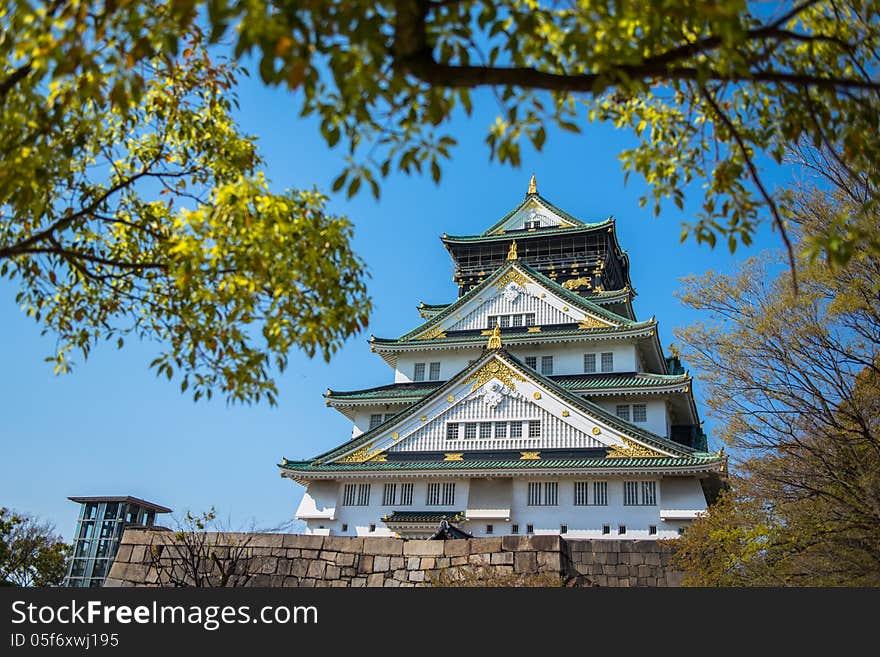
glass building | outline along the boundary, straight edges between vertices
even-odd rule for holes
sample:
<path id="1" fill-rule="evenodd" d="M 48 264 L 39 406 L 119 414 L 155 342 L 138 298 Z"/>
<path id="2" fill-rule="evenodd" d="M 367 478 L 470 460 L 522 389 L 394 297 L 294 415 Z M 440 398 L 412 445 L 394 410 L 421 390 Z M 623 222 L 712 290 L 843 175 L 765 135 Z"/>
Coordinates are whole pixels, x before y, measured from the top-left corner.
<path id="1" fill-rule="evenodd" d="M 169 508 L 131 496 L 95 497 L 68 497 L 71 501 L 81 504 L 81 508 L 74 540 L 74 549 L 64 585 L 72 587 L 98 587 L 102 586 L 116 555 L 125 528 L 131 526 L 150 527 L 154 526 L 156 514 L 172 512 Z"/>

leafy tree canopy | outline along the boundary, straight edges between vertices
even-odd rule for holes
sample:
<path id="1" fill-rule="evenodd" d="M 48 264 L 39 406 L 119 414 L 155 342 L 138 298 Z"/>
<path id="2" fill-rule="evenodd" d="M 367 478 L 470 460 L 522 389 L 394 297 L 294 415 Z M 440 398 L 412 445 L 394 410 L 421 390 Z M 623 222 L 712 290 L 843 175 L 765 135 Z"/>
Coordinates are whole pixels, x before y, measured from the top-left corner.
<path id="1" fill-rule="evenodd" d="M 263 81 L 302 90 L 302 112 L 320 117 L 322 133 L 329 144 L 346 143 L 350 162 L 333 187 L 353 195 L 366 183 L 379 195 L 377 180 L 396 169 L 409 172 L 430 168 L 435 181 L 456 140 L 449 125 L 457 110 L 472 112 L 472 90 L 492 88 L 500 110 L 486 137 L 491 156 L 518 166 L 524 141 L 541 150 L 550 125 L 578 133 L 585 119 L 607 122 L 636 134 L 639 145 L 620 154 L 624 170 L 642 175 L 651 188 L 645 199 L 658 214 L 665 198 L 683 207 L 686 185 L 697 180 L 705 189 L 700 214 L 683 232 L 711 245 L 723 237 L 731 250 L 750 243 L 759 221 L 769 215 L 788 245 L 785 223 L 791 208 L 761 178 L 760 157 L 782 164 L 787 146 L 801 141 L 817 146 L 838 144 L 846 175 L 857 176 L 870 171 L 875 189 L 877 172 L 871 165 L 880 157 L 880 82 L 877 78 L 880 35 L 876 1 L 808 0 L 772 3 L 736 1 L 686 0 L 544 2 L 537 0 L 352 0 L 347 2 L 267 0 L 207 0 L 214 38 L 234 30 L 237 53 L 257 51 Z M 824 251 L 836 264 L 845 261 L 859 245 L 860 235 L 839 235 L 836 226 L 815 234 L 802 246 L 814 256 Z"/>
<path id="2" fill-rule="evenodd" d="M 343 340 L 365 326 L 370 308 L 363 264 L 351 249 L 352 224 L 325 212 L 325 197 L 313 190 L 270 191 L 254 139 L 241 133 L 231 117 L 238 67 L 209 57 L 204 37 L 196 23 L 196 2 L 57 1 L 46 4 L 15 0 L 0 6 L 0 249 L 0 274 L 21 286 L 17 300 L 59 343 L 52 358 L 57 372 L 71 369 L 71 351 L 86 355 L 99 340 L 113 340 L 120 348 L 129 336 L 157 340 L 164 349 L 151 364 L 160 375 L 179 378 L 182 390 L 190 389 L 196 399 L 219 390 L 230 401 L 275 400 L 277 392 L 272 373 L 285 368 L 291 347 L 329 358 Z"/>
<path id="3" fill-rule="evenodd" d="M 5 508 L 0 507 L 0 586 L 53 586 L 61 584 L 66 574 L 66 566 L 70 548 L 55 531 L 52 525 L 38 521 L 25 515 L 14 513 Z"/>

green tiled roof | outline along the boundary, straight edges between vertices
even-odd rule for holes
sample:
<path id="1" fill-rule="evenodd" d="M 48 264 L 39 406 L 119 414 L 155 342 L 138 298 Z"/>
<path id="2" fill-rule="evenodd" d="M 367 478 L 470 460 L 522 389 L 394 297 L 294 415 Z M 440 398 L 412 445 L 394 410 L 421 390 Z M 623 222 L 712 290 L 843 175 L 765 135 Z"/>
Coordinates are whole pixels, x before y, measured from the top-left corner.
<path id="1" fill-rule="evenodd" d="M 422 310 L 435 311 L 439 311 L 454 303 L 454 302 L 443 303 L 439 304 L 428 304 L 421 302 L 418 308 Z"/>
<path id="2" fill-rule="evenodd" d="M 445 243 L 489 242 L 498 241 L 523 240 L 557 234 L 568 234 L 593 231 L 606 228 L 614 222 L 610 218 L 600 222 L 587 224 L 582 223 L 578 226 L 570 227 L 544 228 L 532 231 L 521 230 L 495 234 L 468 235 L 456 236 L 444 234 L 440 239 Z"/>
<path id="3" fill-rule="evenodd" d="M 453 522 L 459 522 L 465 519 L 462 511 L 394 511 L 390 514 L 386 515 L 381 519 L 386 522 L 398 523 L 402 522 L 423 523 L 438 523 L 443 519 Z"/>
<path id="4" fill-rule="evenodd" d="M 549 378 L 565 389 L 571 391 L 600 389 L 661 387 L 686 384 L 691 378 L 686 375 L 668 375 L 645 373 L 627 374 L 568 375 Z M 441 386 L 444 382 L 423 382 L 418 383 L 402 383 L 351 391 L 330 391 L 325 397 L 336 400 L 365 401 L 376 399 L 386 400 L 391 399 L 405 401 L 421 399 Z"/>
<path id="5" fill-rule="evenodd" d="M 396 461 L 353 463 L 339 463 L 312 465 L 307 461 L 286 461 L 278 466 L 283 470 L 313 473 L 367 471 L 379 472 L 386 471 L 439 470 L 475 470 L 493 469 L 500 470 L 559 469 L 614 468 L 689 467 L 713 464 L 724 460 L 718 454 L 696 453 L 687 457 L 627 458 L 558 459 L 517 460 L 499 461 L 488 460 L 474 461 L 420 461 L 416 462 Z"/>

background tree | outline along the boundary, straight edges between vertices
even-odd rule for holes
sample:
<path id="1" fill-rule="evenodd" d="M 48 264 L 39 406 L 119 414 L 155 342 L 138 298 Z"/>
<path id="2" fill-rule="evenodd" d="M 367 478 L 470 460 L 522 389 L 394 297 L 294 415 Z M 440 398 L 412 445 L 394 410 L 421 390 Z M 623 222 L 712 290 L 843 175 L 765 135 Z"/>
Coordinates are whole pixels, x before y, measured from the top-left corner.
<path id="1" fill-rule="evenodd" d="M 67 562 L 71 549 L 56 532 L 53 525 L 25 515 L 15 513 L 6 508 L 0 508 L 0 586 L 39 587 L 60 585 L 66 574 Z"/>
<path id="2" fill-rule="evenodd" d="M 116 3 L 89 1 L 34 3 L 12 0 L 0 6 L 0 274 L 19 284 L 18 302 L 59 344 L 51 358 L 57 371 L 70 370 L 72 351 L 85 357 L 97 342 L 111 339 L 121 348 L 128 336 L 159 341 L 161 350 L 151 366 L 170 379 L 177 374 L 182 390 L 190 389 L 196 399 L 218 390 L 231 401 L 276 400 L 275 371 L 283 370 L 292 347 L 328 358 L 345 339 L 365 326 L 370 308 L 363 262 L 351 251 L 351 223 L 325 212 L 325 197 L 315 191 L 270 192 L 253 137 L 241 134 L 231 117 L 238 67 L 210 57 L 196 19 L 198 2 Z"/>
<path id="3" fill-rule="evenodd" d="M 820 261 L 800 261 L 801 291 L 796 295 L 790 287 L 790 272 L 781 272 L 773 257 L 749 260 L 735 276 L 709 274 L 688 279 L 681 297 L 686 305 L 704 312 L 708 319 L 677 333 L 688 359 L 702 373 L 712 414 L 720 420 L 720 437 L 738 450 L 740 476 L 721 504 L 712 509 L 707 518 L 695 522 L 681 544 L 679 565 L 690 570 L 693 584 L 835 584 L 880 585 L 880 256 L 876 250 L 855 251 L 844 266 L 832 268 Z M 828 226 L 844 226 L 854 234 L 880 238 L 880 222 L 873 206 L 860 203 L 871 180 L 866 176 L 863 186 L 838 185 L 831 193 L 805 189 L 790 195 L 805 239 Z M 833 159 L 833 154 L 813 152 L 814 161 Z M 838 177 L 836 168 L 825 168 L 828 180 Z"/>

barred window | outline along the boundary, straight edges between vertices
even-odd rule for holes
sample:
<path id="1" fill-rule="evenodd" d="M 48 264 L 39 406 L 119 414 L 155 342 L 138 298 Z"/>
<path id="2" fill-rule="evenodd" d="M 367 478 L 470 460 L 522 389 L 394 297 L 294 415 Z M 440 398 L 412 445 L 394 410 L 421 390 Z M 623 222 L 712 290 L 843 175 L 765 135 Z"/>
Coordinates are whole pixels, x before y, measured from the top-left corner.
<path id="1" fill-rule="evenodd" d="M 540 437 L 541 433 L 541 420 L 530 420 L 528 423 L 528 437 L 533 438 Z"/>
<path id="2" fill-rule="evenodd" d="M 626 533 L 626 525 L 619 525 L 618 530 L 618 534 L 621 535 L 625 535 Z"/>
<path id="3" fill-rule="evenodd" d="M 565 534 L 568 532 L 568 528 L 567 524 L 561 524 L 560 527 L 560 534 Z"/>
<path id="4" fill-rule="evenodd" d="M 528 506 L 537 506 L 541 505 L 541 489 L 542 487 L 540 482 L 528 482 Z"/>
<path id="5" fill-rule="evenodd" d="M 648 530 L 649 535 L 656 535 L 657 533 L 657 526 L 655 525 L 650 525 L 649 528 L 649 532 Z"/>
<path id="6" fill-rule="evenodd" d="M 431 362 L 429 370 L 429 380 L 435 381 L 440 379 L 440 372 L 441 362 Z"/>
<path id="7" fill-rule="evenodd" d="M 492 435 L 492 423 L 488 422 L 484 422 L 480 424 L 479 436 L 481 440 L 490 439 Z"/>
<path id="8" fill-rule="evenodd" d="M 589 354 L 584 354 L 584 373 L 596 373 L 596 353 L 591 353 Z"/>
<path id="9" fill-rule="evenodd" d="M 610 525 L 604 524 L 602 527 L 602 534 L 605 535 L 609 535 L 610 533 Z"/>
<path id="10" fill-rule="evenodd" d="M 456 423 L 448 423 L 446 430 L 446 440 L 456 440 L 459 436 L 459 425 Z"/>
<path id="11" fill-rule="evenodd" d="M 647 421 L 646 404 L 632 404 L 632 419 L 634 422 L 643 423 Z"/>
<path id="12" fill-rule="evenodd" d="M 370 416 L 369 429 L 373 429 L 383 423 L 383 414 L 371 414 Z"/>
<path id="13" fill-rule="evenodd" d="M 388 422 L 387 421 L 397 413 L 386 413 L 384 416 L 384 421 Z"/>
<path id="14" fill-rule="evenodd" d="M 641 505 L 652 506 L 656 505 L 656 481 L 643 481 L 641 484 L 641 493 L 642 491 Z"/>
<path id="15" fill-rule="evenodd" d="M 507 438 L 507 422 L 495 422 L 494 436 L 496 439 L 500 439 Z"/>
<path id="16" fill-rule="evenodd" d="M 553 375 L 553 356 L 541 356 L 541 374 L 546 375 Z"/>
<path id="17" fill-rule="evenodd" d="M 513 327 L 521 327 L 523 324 L 523 316 L 518 314 L 512 316 L 512 322 L 511 322 Z"/>
<path id="18" fill-rule="evenodd" d="M 371 484 L 358 484 L 358 497 L 357 506 L 369 506 L 370 500 Z"/>
<path id="19" fill-rule="evenodd" d="M 425 363 L 416 363 L 414 366 L 414 374 L 413 381 L 425 381 Z"/>
<path id="20" fill-rule="evenodd" d="M 455 495 L 455 483 L 442 483 L 436 482 L 434 483 L 429 483 L 426 504 L 430 506 L 449 506 L 454 505 Z"/>
<path id="21" fill-rule="evenodd" d="M 486 535 L 490 535 L 494 533 L 494 526 L 491 524 L 487 524 L 486 527 Z"/>
<path id="22" fill-rule="evenodd" d="M 601 354 L 601 368 L 602 372 L 611 372 L 614 370 L 613 357 L 614 356 L 613 352 L 606 352 Z"/>
<path id="23" fill-rule="evenodd" d="M 465 426 L 465 439 L 470 440 L 476 439 L 477 435 L 477 423 L 466 423 Z"/>
<path id="24" fill-rule="evenodd" d="M 630 420 L 630 409 L 629 405 L 625 404 L 617 404 L 616 407 L 616 414 L 618 418 L 628 421 Z"/>
<path id="25" fill-rule="evenodd" d="M 518 421 L 514 421 L 516 422 L 511 422 L 510 427 L 510 438 L 522 438 L 522 423 Z"/>
<path id="26" fill-rule="evenodd" d="M 356 491 L 357 487 L 356 484 L 346 484 L 344 488 L 342 506 L 351 506 L 355 505 L 356 497 Z"/>
<path id="27" fill-rule="evenodd" d="M 497 324 L 497 316 L 493 315 L 489 315 L 487 319 L 487 328 L 490 329 L 494 329 Z"/>
<path id="28" fill-rule="evenodd" d="M 558 482 L 528 482 L 528 506 L 558 506 Z"/>
<path id="29" fill-rule="evenodd" d="M 394 483 L 385 483 L 383 489 L 383 506 L 393 506 L 396 502 L 396 493 L 397 485 Z"/>
<path id="30" fill-rule="evenodd" d="M 608 483 L 607 481 L 597 481 L 593 483 L 593 492 L 592 505 L 601 506 L 606 506 L 608 503 L 608 497 L 607 493 Z"/>
<path id="31" fill-rule="evenodd" d="M 574 482 L 574 505 L 579 506 L 583 506 L 588 505 L 588 482 Z"/>
<path id="32" fill-rule="evenodd" d="M 412 505 L 413 495 L 413 483 L 405 483 L 401 485 L 399 506 L 408 506 Z"/>
<path id="33" fill-rule="evenodd" d="M 500 327 L 503 328 L 508 328 L 510 325 L 510 316 L 507 315 L 503 315 L 499 317 L 500 323 Z"/>
<path id="34" fill-rule="evenodd" d="M 519 525 L 517 524 L 512 524 L 511 529 L 511 534 L 518 534 L 519 532 Z"/>
<path id="35" fill-rule="evenodd" d="M 531 326 L 535 325 L 536 317 L 535 313 L 528 313 L 524 315 L 525 321 L 525 326 Z"/>
<path id="36" fill-rule="evenodd" d="M 440 483 L 428 483 L 426 505 L 431 506 L 436 506 L 440 504 Z"/>
<path id="37" fill-rule="evenodd" d="M 558 482 L 545 482 L 544 487 L 544 506 L 558 506 Z"/>
<path id="38" fill-rule="evenodd" d="M 624 505 L 628 506 L 639 505 L 639 500 L 638 496 L 639 488 L 639 482 L 633 481 L 624 481 Z"/>
<path id="39" fill-rule="evenodd" d="M 525 362 L 526 366 L 532 368 L 532 369 L 536 369 L 537 365 L 537 357 L 533 356 L 529 356 L 525 357 Z"/>
<path id="40" fill-rule="evenodd" d="M 450 506 L 455 504 L 455 483 L 444 483 L 442 490 L 442 500 L 441 504 L 445 505 Z"/>

